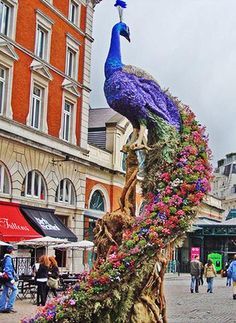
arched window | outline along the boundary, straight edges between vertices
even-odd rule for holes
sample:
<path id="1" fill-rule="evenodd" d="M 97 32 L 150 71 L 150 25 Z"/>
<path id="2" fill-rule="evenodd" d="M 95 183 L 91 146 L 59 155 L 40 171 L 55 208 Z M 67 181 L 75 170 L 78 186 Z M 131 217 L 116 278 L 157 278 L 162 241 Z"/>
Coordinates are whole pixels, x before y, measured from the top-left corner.
<path id="1" fill-rule="evenodd" d="M 61 180 L 57 188 L 56 192 L 55 201 L 71 205 L 75 205 L 76 201 L 76 195 L 74 186 L 70 180 L 68 179 L 65 179 Z"/>
<path id="2" fill-rule="evenodd" d="M 34 170 L 32 171 L 30 171 L 26 176 L 23 183 L 21 195 L 23 196 L 36 198 L 41 200 L 45 200 L 46 198 L 46 186 L 43 177 L 38 171 Z"/>
<path id="3" fill-rule="evenodd" d="M 96 189 L 92 195 L 89 206 L 89 208 L 94 210 L 105 211 L 105 201 L 104 196 L 102 192 Z"/>
<path id="4" fill-rule="evenodd" d="M 139 171 L 138 175 L 141 176 L 143 175 L 144 166 L 146 155 L 144 150 L 137 150 L 136 153 L 138 159 L 139 165 Z M 126 162 L 127 154 L 123 153 L 122 154 L 122 169 L 125 173 L 126 169 Z M 132 135 L 131 133 L 126 142 L 126 145 L 130 140 Z"/>
<path id="5" fill-rule="evenodd" d="M 137 215 L 141 215 L 142 214 L 144 210 L 146 205 L 147 205 L 147 202 L 145 201 L 143 201 L 140 206 L 139 211 L 138 213 L 140 213 Z"/>
<path id="6" fill-rule="evenodd" d="M 10 177 L 6 168 L 4 165 L 5 164 L 0 163 L 0 193 L 9 194 L 10 194 Z"/>

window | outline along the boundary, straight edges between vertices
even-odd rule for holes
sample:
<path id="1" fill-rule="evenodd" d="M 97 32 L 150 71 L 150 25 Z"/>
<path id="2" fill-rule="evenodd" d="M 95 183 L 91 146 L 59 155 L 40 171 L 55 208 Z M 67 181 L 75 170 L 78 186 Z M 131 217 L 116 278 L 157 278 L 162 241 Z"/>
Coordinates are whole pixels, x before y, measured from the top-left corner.
<path id="1" fill-rule="evenodd" d="M 9 36 L 10 17 L 10 8 L 4 1 L 0 1 L 0 32 L 8 36 Z"/>
<path id="2" fill-rule="evenodd" d="M 36 26 L 35 47 L 35 54 L 40 58 L 48 62 L 49 62 L 50 54 L 51 37 L 53 21 L 42 12 L 41 10 L 37 9 L 36 12 Z"/>
<path id="3" fill-rule="evenodd" d="M 72 35 L 69 33 L 67 33 L 66 44 L 67 42 L 66 51 L 65 71 L 65 74 L 75 80 L 78 78 L 78 72 L 79 50 L 80 42 Z"/>
<path id="4" fill-rule="evenodd" d="M 4 110 L 5 101 L 6 93 L 6 69 L 4 69 L 4 68 L 0 66 L 0 115 L 2 115 Z"/>
<path id="5" fill-rule="evenodd" d="M 37 33 L 36 54 L 36 55 L 42 59 L 46 59 L 46 49 L 47 43 L 46 45 L 47 37 L 47 31 L 46 31 L 42 28 L 39 26 L 38 25 Z"/>
<path id="6" fill-rule="evenodd" d="M 235 183 L 231 189 L 231 193 L 234 194 L 236 193 L 236 185 Z"/>
<path id="7" fill-rule="evenodd" d="M 69 142 L 71 138 L 71 122 L 73 110 L 73 104 L 67 101 L 66 100 L 64 105 L 63 122 L 63 138 L 64 140 Z"/>
<path id="8" fill-rule="evenodd" d="M 21 195 L 24 196 L 29 196 L 40 199 L 41 200 L 45 200 L 45 184 L 42 175 L 38 172 L 34 170 L 32 171 L 31 171 L 27 174 L 23 183 L 23 185 Z"/>
<path id="9" fill-rule="evenodd" d="M 105 203 L 103 194 L 98 190 L 96 190 L 93 194 L 90 201 L 89 208 L 92 209 L 101 211 L 105 211 Z"/>
<path id="10" fill-rule="evenodd" d="M 31 127 L 38 129 L 42 128 L 41 127 L 41 118 L 42 112 L 43 94 L 43 89 L 36 85 L 34 85 L 33 88 L 32 100 L 31 115 L 31 121 L 30 123 Z"/>
<path id="11" fill-rule="evenodd" d="M 70 48 L 68 46 L 67 51 L 67 60 L 66 75 L 72 78 L 75 78 L 75 68 L 76 52 L 75 52 Z"/>
<path id="12" fill-rule="evenodd" d="M 71 0 L 70 4 L 69 19 L 73 24 L 78 25 L 79 25 L 79 16 L 80 8 L 79 4 L 72 0 Z"/>
<path id="13" fill-rule="evenodd" d="M 6 167 L 2 164 L 0 162 L 0 193 L 2 193 L 9 194 L 10 192 L 10 180 Z"/>
<path id="14" fill-rule="evenodd" d="M 60 202 L 65 203 L 71 205 L 75 205 L 76 201 L 76 198 L 75 189 L 72 183 L 69 179 L 65 179 L 61 180 L 57 188 L 55 200 L 56 202 Z"/>

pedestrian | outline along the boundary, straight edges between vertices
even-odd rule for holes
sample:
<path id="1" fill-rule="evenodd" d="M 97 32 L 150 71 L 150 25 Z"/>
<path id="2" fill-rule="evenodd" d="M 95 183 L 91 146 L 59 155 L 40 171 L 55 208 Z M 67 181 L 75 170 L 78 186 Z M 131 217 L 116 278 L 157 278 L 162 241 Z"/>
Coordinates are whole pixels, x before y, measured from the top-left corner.
<path id="1" fill-rule="evenodd" d="M 47 290 L 47 295 L 50 290 L 56 298 L 57 296 L 57 291 L 56 291 L 58 287 L 59 283 L 59 270 L 57 262 L 55 258 L 56 257 L 50 256 L 49 258 L 49 262 L 50 262 L 48 275 Z"/>
<path id="2" fill-rule="evenodd" d="M 236 253 L 234 256 L 234 260 L 231 262 L 227 272 L 228 273 L 230 278 L 232 279 L 233 283 L 233 299 L 236 299 Z"/>
<path id="3" fill-rule="evenodd" d="M 36 274 L 39 268 L 40 264 L 38 258 L 36 261 L 32 266 L 32 273 L 35 278 L 36 276 Z"/>
<path id="4" fill-rule="evenodd" d="M 231 263 L 226 262 L 224 269 L 225 274 L 226 278 L 226 286 L 229 286 L 230 288 L 231 284 L 231 280 L 232 280 L 230 276 L 230 273 L 228 271 L 230 264 Z"/>
<path id="5" fill-rule="evenodd" d="M 193 293 L 195 289 L 196 294 L 197 293 L 199 292 L 199 280 L 201 269 L 200 265 L 199 256 L 196 255 L 194 258 L 195 259 L 191 261 L 190 266 L 191 283 L 190 288 L 191 293 Z"/>
<path id="6" fill-rule="evenodd" d="M 208 260 L 204 268 L 204 276 L 206 277 L 207 283 L 207 292 L 213 293 L 213 283 L 214 277 L 218 276 L 217 275 L 215 267 L 211 259 L 208 259 Z"/>
<path id="7" fill-rule="evenodd" d="M 204 283 L 203 279 L 204 271 L 204 266 L 202 262 L 200 262 L 200 273 L 199 286 L 200 284 L 203 285 Z"/>
<path id="8" fill-rule="evenodd" d="M 46 302 L 47 294 L 47 289 L 48 273 L 50 264 L 48 256 L 44 255 L 42 255 L 39 259 L 39 267 L 36 273 L 37 294 L 37 306 L 41 306 L 40 305 L 44 306 Z"/>
<path id="9" fill-rule="evenodd" d="M 12 255 L 14 249 L 13 246 L 8 245 L 6 249 L 6 253 L 2 262 L 2 268 L 4 279 L 2 282 L 3 286 L 3 290 L 0 299 L 0 313 L 14 313 L 18 312 L 13 308 L 18 292 L 18 289 L 16 285 L 16 282 L 18 279 L 14 266 L 13 262 Z"/>

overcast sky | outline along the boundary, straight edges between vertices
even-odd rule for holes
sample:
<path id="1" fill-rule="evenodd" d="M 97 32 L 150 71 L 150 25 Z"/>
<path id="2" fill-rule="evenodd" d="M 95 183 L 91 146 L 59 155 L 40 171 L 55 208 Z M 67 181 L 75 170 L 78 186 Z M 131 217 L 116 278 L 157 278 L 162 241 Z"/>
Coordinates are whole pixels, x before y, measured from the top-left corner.
<path id="1" fill-rule="evenodd" d="M 122 59 L 124 64 L 130 64 L 143 68 L 154 76 L 163 88 L 169 87 L 171 93 L 190 106 L 202 124 L 206 125 L 210 140 L 210 146 L 213 152 L 214 163 L 230 152 L 236 152 L 236 16 L 236 0 L 127 0 L 128 7 L 125 11 L 124 22 L 130 27 L 131 35 L 131 44 L 122 38 Z M 114 6 L 115 0 L 104 0 L 95 7 L 94 26 L 94 38 L 92 58 L 91 101 L 91 107 L 103 107 L 107 106 L 103 91 L 104 76 L 103 69 L 109 47 L 111 29 L 118 20 L 118 13 Z"/>

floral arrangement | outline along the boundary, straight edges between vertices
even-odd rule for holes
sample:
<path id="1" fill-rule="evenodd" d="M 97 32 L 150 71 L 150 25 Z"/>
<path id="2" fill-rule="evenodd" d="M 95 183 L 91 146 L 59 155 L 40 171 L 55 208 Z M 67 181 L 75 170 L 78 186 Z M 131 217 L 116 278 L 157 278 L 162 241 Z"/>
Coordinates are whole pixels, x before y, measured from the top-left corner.
<path id="1" fill-rule="evenodd" d="M 93 322 L 94 315 L 99 318 L 99 313 L 105 307 L 110 307 L 121 298 L 119 291 L 124 281 L 131 275 L 135 274 L 139 276 L 144 272 L 143 264 L 145 259 L 149 262 L 159 249 L 165 248 L 167 244 L 182 235 L 190 226 L 195 214 L 195 209 L 201 202 L 203 197 L 210 190 L 211 168 L 208 161 L 210 154 L 207 144 L 208 139 L 205 133 L 205 128 L 198 124 L 193 113 L 187 106 L 180 110 L 183 123 L 177 154 L 174 162 L 170 164 L 164 163 L 160 166 L 156 176 L 156 190 L 147 194 L 147 203 L 141 216 L 137 218 L 131 229 L 123 231 L 123 242 L 121 246 L 113 246 L 107 259 L 100 259 L 99 265 L 62 296 L 53 300 L 40 310 L 33 319 L 24 319 L 22 323 L 70 322 Z M 121 317 L 119 322 L 123 322 Z"/>

